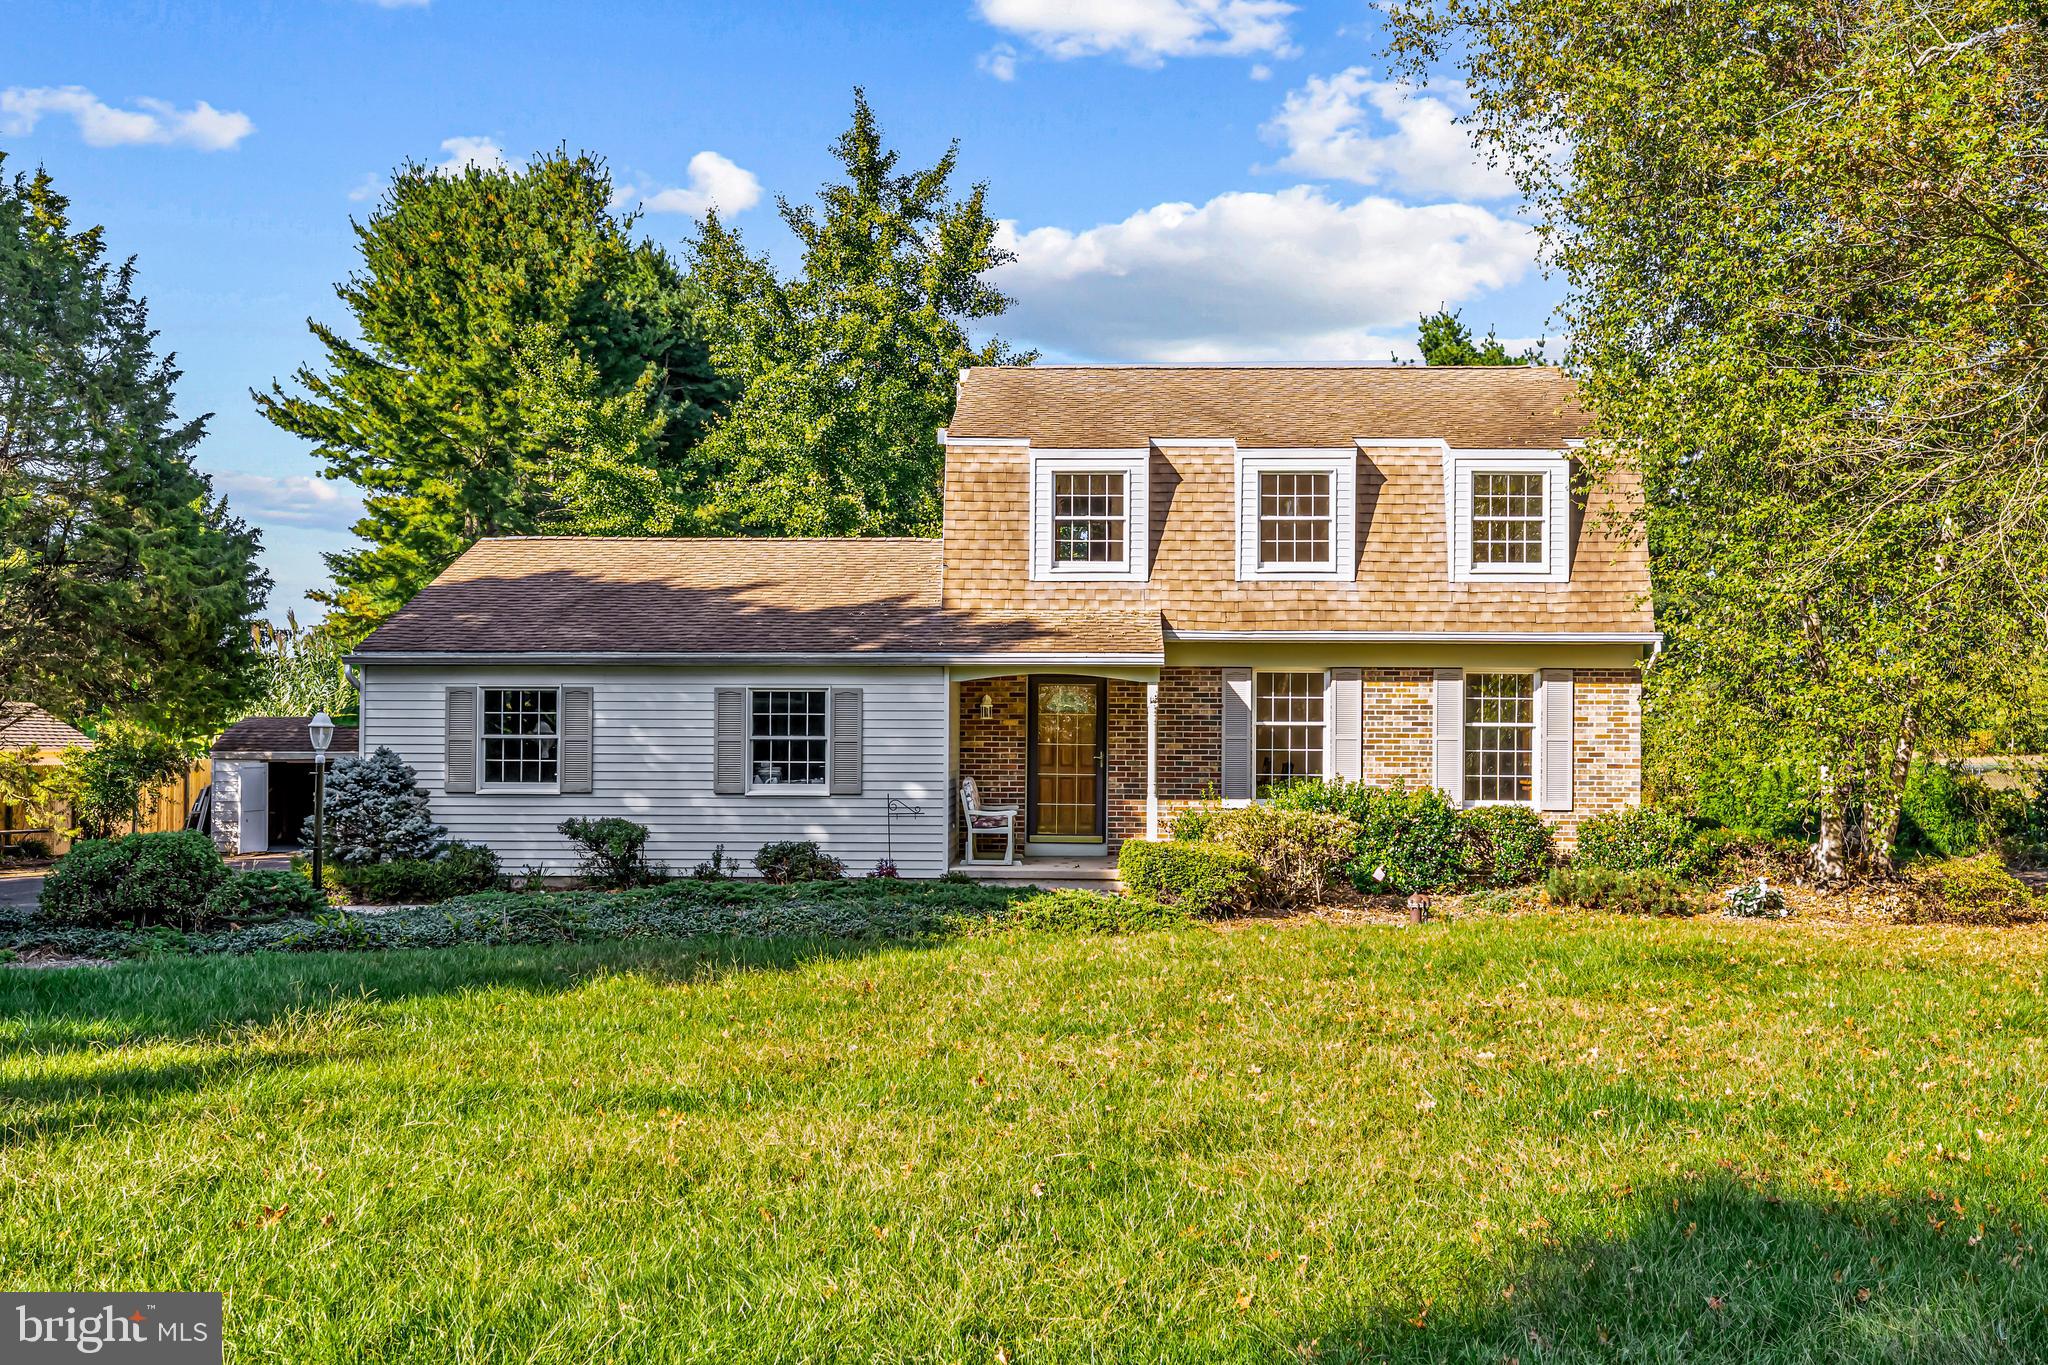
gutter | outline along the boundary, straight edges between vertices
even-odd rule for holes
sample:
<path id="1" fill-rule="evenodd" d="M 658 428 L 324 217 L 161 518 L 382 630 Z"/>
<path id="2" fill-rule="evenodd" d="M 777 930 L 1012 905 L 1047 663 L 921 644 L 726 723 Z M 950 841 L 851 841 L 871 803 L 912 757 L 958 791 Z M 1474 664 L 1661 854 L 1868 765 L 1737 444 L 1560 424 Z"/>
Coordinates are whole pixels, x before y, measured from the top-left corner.
<path id="1" fill-rule="evenodd" d="M 1164 653 L 1091 653 L 937 652 L 911 653 L 853 652 L 749 652 L 703 653 L 639 651 L 521 651 L 513 652 L 381 651 L 346 656 L 344 662 L 351 665 L 388 664 L 450 664 L 497 665 L 571 663 L 592 664 L 734 665 L 899 666 L 941 666 L 961 664 L 1015 663 L 1042 666 L 1104 665 L 1134 667 L 1163 667 Z"/>

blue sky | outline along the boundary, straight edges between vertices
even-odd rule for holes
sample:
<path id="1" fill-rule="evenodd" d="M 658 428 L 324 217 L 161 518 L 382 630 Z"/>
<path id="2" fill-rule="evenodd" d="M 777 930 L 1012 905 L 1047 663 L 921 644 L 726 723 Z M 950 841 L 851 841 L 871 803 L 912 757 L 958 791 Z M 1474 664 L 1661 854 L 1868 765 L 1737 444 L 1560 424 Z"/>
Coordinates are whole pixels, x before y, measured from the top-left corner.
<path id="1" fill-rule="evenodd" d="M 379 179 L 401 160 L 519 159 L 558 144 L 600 152 L 645 210 L 641 231 L 673 246 L 712 200 L 759 245 L 787 253 L 772 196 L 806 197 L 834 169 L 827 149 L 863 85 L 892 143 L 921 164 L 958 138 L 964 182 L 985 179 L 1019 260 L 1001 279 L 1019 303 L 999 330 L 1058 359 L 1385 361 L 1391 349 L 1411 353 L 1415 314 L 1445 301 L 1510 339 L 1544 334 L 1557 290 L 1534 269 L 1534 243 L 1502 178 L 1474 158 L 1455 123 L 1457 90 L 1401 91 L 1386 82 L 1374 9 L 1362 0 L 941 0 L 937 3 L 541 3 L 537 0 L 69 0 L 11 0 L 0 70 L 0 145 L 11 171 L 46 165 L 82 222 L 104 223 L 113 252 L 136 255 L 162 345 L 179 356 L 183 409 L 215 413 L 198 459 L 242 514 L 263 528 L 276 616 L 326 579 L 319 552 L 347 546 L 353 493 L 319 480 L 304 446 L 258 420 L 246 394 L 317 356 L 305 319 L 346 323 L 331 288 L 354 267 L 350 220 L 369 211 Z"/>

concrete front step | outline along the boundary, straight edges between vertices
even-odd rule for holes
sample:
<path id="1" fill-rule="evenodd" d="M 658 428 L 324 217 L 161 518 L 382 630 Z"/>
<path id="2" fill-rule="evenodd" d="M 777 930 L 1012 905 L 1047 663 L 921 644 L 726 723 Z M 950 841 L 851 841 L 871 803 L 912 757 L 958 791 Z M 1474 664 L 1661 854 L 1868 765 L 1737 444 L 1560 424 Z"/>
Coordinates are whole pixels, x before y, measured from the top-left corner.
<path id="1" fill-rule="evenodd" d="M 1090 857 L 1025 857 L 1009 864 L 955 862 L 951 869 L 981 881 L 1004 883 L 1033 884 L 1050 888 L 1079 887 L 1102 890 L 1118 889 L 1119 881 L 1114 859 L 1103 856 Z"/>

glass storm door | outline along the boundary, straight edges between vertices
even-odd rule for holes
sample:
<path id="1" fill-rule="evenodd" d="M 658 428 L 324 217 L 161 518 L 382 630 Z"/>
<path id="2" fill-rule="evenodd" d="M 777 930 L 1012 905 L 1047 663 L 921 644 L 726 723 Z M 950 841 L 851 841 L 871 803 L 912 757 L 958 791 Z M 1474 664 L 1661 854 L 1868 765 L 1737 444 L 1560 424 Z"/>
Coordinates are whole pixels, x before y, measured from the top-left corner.
<path id="1" fill-rule="evenodd" d="M 1102 842 L 1105 833 L 1106 681 L 1101 679 L 1070 679 L 1033 676 L 1030 683 L 1030 752 L 1028 838 L 1049 842 Z"/>

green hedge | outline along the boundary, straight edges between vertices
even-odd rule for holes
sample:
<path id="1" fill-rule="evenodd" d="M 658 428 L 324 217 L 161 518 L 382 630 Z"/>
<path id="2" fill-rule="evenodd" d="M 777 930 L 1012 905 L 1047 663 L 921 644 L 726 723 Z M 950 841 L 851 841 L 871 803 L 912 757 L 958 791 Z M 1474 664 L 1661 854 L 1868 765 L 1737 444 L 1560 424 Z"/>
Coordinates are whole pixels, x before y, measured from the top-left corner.
<path id="1" fill-rule="evenodd" d="M 204 905 L 204 921 L 209 924 L 256 923 L 296 916 L 311 916 L 327 909 L 326 899 L 307 878 L 294 871 L 278 869 L 254 869 L 233 874 L 210 893 Z"/>
<path id="2" fill-rule="evenodd" d="M 39 894 L 38 913 L 45 922 L 83 927 L 174 925 L 195 928 L 204 926 L 206 899 L 231 873 L 221 855 L 205 835 L 189 831 L 136 834 L 113 839 L 80 841 L 48 874 Z"/>
<path id="3" fill-rule="evenodd" d="M 1691 821 L 1672 812 L 1649 807 L 1634 807 L 1588 818 L 1580 824 L 1572 862 L 1575 867 L 1622 872 L 1654 871 L 1685 879 L 1696 879 L 1713 875 L 1726 849 L 1726 838 L 1718 831 L 1697 829 Z"/>
<path id="4" fill-rule="evenodd" d="M 499 887 L 504 881 L 496 854 L 486 846 L 459 842 L 447 844 L 436 859 L 396 859 L 383 862 L 340 866 L 327 864 L 328 879 L 338 884 L 351 902 L 370 904 L 430 904 Z"/>
<path id="5" fill-rule="evenodd" d="M 1045 891 L 1021 900 L 1012 907 L 1012 917 L 1021 927 L 1068 932 L 1120 933 L 1172 927 L 1190 922 L 1193 917 L 1186 905 L 1168 905 L 1144 895 L 1115 895 L 1080 889 Z"/>
<path id="6" fill-rule="evenodd" d="M 1201 822 L 1206 842 L 1234 849 L 1252 858 L 1260 874 L 1253 894 L 1261 903 L 1282 906 L 1320 903 L 1330 880 L 1355 858 L 1359 827 L 1347 817 L 1333 813 L 1260 804 L 1214 810 Z"/>
<path id="7" fill-rule="evenodd" d="M 1910 864 L 1904 873 L 1911 895 L 1903 917 L 1914 922 L 1945 922 L 1981 925 L 2003 925 L 2035 922 L 2048 917 L 2048 906 L 2007 870 L 1998 854 L 1986 853 L 1969 857 L 1934 860 Z"/>
<path id="8" fill-rule="evenodd" d="M 1219 844 L 1203 842 L 1127 840 L 1122 846 L 1117 864 L 1125 890 L 1204 916 L 1232 913 L 1250 906 L 1256 893 L 1258 869 L 1250 855 Z"/>

